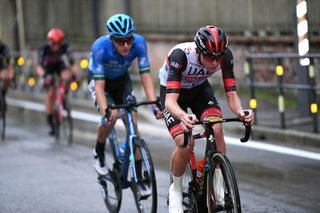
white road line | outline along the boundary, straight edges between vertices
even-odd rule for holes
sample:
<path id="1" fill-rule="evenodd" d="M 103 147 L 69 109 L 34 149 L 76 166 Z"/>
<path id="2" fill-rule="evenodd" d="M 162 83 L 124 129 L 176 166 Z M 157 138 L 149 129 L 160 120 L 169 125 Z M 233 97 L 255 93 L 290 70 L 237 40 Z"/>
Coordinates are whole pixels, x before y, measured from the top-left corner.
<path id="1" fill-rule="evenodd" d="M 230 145 L 245 147 L 253 149 L 261 150 L 283 154 L 320 161 L 320 154 L 315 152 L 306 151 L 272 144 L 268 144 L 258 141 L 254 141 L 246 143 L 241 143 L 239 139 L 231 137 L 225 136 L 225 140 L 227 144 L 232 144 Z M 43 104 L 36 103 L 29 101 L 20 100 L 9 98 L 7 100 L 8 104 L 13 106 L 25 108 L 31 110 L 40 111 L 44 113 L 45 109 Z M 166 138 L 170 137 L 168 132 L 164 126 L 160 127 L 158 126 L 156 127 L 152 125 L 148 124 L 139 123 L 140 130 L 147 134 L 153 135 L 159 137 Z M 85 121 L 98 123 L 100 119 L 100 115 L 96 114 L 87 113 L 73 110 L 72 113 L 73 118 Z M 115 127 L 124 129 L 122 122 L 117 122 Z"/>
<path id="2" fill-rule="evenodd" d="M 284 154 L 299 157 L 315 160 L 320 160 L 320 155 L 319 153 L 301 150 L 287 147 L 277 145 L 262 143 L 264 142 L 254 141 L 246 143 L 241 143 L 238 139 L 226 136 L 225 135 L 225 140 L 227 144 L 231 144 L 237 146 L 245 147 L 255 149 Z"/>

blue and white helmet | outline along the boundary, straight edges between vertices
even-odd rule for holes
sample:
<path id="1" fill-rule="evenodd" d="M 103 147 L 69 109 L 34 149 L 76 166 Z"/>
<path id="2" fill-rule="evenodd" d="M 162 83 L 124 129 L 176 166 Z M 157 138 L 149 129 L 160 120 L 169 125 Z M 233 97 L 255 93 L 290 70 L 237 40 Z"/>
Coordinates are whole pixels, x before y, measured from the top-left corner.
<path id="1" fill-rule="evenodd" d="M 111 37 L 125 37 L 129 36 L 134 33 L 135 29 L 135 26 L 133 21 L 131 17 L 125 14 L 118 14 L 114 15 L 107 20 L 106 25 L 108 31 Z"/>

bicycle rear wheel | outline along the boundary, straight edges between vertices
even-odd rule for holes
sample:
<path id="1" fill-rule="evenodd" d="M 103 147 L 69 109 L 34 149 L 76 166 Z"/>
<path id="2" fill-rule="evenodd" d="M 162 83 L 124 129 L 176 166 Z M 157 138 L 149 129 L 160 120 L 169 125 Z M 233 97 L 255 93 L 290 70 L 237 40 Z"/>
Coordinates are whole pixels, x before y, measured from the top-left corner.
<path id="1" fill-rule="evenodd" d="M 105 151 L 105 155 L 106 165 L 108 168 L 108 174 L 105 176 L 99 176 L 98 179 L 99 184 L 100 183 L 101 187 L 101 191 L 105 205 L 110 212 L 118 212 L 121 206 L 122 196 L 122 189 L 121 185 L 119 167 L 118 162 L 116 158 L 115 150 L 114 146 L 116 145 L 111 138 L 107 138 L 106 142 Z"/>
<path id="2" fill-rule="evenodd" d="M 134 196 L 136 205 L 139 213 L 153 212 L 151 213 L 157 212 L 157 190 L 155 172 L 153 163 L 150 152 L 147 145 L 143 139 L 136 138 L 134 144 L 135 148 L 139 150 L 141 154 L 142 159 L 141 166 L 141 172 L 136 169 L 136 173 L 138 178 L 138 183 L 133 178 L 131 183 L 132 189 Z M 140 173 L 140 175 L 137 174 Z"/>
<path id="3" fill-rule="evenodd" d="M 222 153 L 218 152 L 214 153 L 211 159 L 210 164 L 211 171 L 208 172 L 207 183 L 207 201 L 209 212 L 215 212 L 220 211 L 230 213 L 241 213 L 241 205 L 239 193 L 235 175 L 230 162 L 226 156 Z"/>

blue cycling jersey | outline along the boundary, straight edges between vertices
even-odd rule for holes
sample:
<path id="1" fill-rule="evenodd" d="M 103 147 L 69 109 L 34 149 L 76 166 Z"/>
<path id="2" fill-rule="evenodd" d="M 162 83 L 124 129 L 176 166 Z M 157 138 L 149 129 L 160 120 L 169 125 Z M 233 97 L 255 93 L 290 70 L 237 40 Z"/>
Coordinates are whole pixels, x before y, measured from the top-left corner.
<path id="1" fill-rule="evenodd" d="M 149 59 L 148 59 L 146 42 L 143 36 L 137 34 L 133 34 L 134 38 L 132 48 L 127 56 L 123 56 L 118 54 L 109 36 L 103 36 L 97 39 L 92 46 L 91 52 L 91 56 L 89 62 L 89 70 L 90 74 L 95 80 L 100 79 L 115 79 L 119 77 L 124 75 L 129 69 L 134 59 L 138 57 L 138 64 L 140 73 L 149 72 L 150 68 Z"/>

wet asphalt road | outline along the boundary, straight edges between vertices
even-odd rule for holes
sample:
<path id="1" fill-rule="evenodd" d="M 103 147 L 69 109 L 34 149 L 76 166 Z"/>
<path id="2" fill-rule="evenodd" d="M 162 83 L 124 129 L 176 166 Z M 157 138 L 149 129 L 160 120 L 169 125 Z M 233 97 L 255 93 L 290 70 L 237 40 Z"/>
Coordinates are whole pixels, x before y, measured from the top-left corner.
<path id="1" fill-rule="evenodd" d="M 7 140 L 0 143 L 0 213 L 33 212 L 108 212 L 103 203 L 93 167 L 93 160 L 91 156 L 91 152 L 94 142 L 90 145 L 89 140 L 94 141 L 94 132 L 85 134 L 77 134 L 76 142 L 80 144 L 86 144 L 86 146 L 75 144 L 71 147 L 55 144 L 54 140 L 46 135 L 47 130 L 44 122 L 45 118 L 36 113 L 27 116 L 20 116 L 19 120 L 13 115 L 26 115 L 24 111 L 17 110 L 9 113 Z M 267 213 L 272 212 L 294 212 L 299 213 L 320 212 L 320 161 L 231 145 L 228 144 L 228 155 L 235 169 L 241 197 L 243 212 Z M 173 143 L 168 142 L 169 138 L 146 135 L 144 137 L 148 143 L 155 163 L 158 188 L 158 212 L 168 212 L 166 205 L 166 199 L 168 187 L 168 164 Z M 125 190 L 121 212 L 136 212 L 131 190 Z M 204 146 L 199 142 L 195 150 L 198 155 Z M 87 124 L 90 128 L 94 129 L 95 124 Z M 319 149 L 314 151 L 319 153 Z"/>

